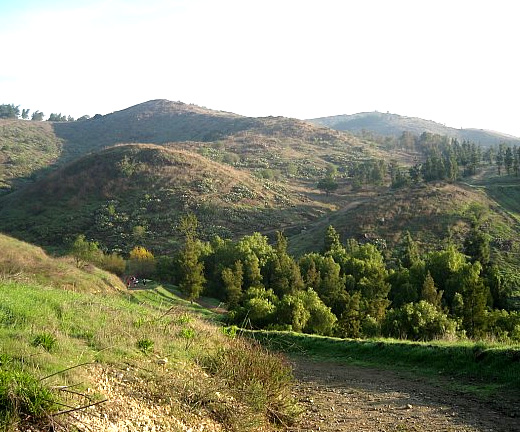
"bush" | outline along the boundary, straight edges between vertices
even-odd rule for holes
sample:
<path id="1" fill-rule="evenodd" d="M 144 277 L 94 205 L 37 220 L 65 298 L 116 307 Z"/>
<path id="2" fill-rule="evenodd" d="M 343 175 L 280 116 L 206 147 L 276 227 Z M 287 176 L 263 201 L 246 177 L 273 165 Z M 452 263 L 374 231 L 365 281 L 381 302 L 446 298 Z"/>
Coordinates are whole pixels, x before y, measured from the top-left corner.
<path id="1" fill-rule="evenodd" d="M 456 323 L 428 302 L 422 300 L 417 303 L 408 303 L 397 309 L 389 311 L 383 322 L 383 335 L 391 337 L 416 340 L 429 340 L 442 337 L 455 332 L 456 327 Z"/>
<path id="2" fill-rule="evenodd" d="M 282 356 L 269 352 L 257 343 L 238 338 L 231 339 L 230 343 L 207 355 L 200 360 L 202 364 L 210 374 L 225 381 L 236 393 L 237 399 L 246 401 L 249 406 L 254 410 L 254 414 L 260 414 L 268 419 L 273 423 L 281 425 L 289 425 L 293 423 L 299 413 L 298 405 L 291 394 L 291 385 L 293 378 L 291 368 Z"/>
<path id="3" fill-rule="evenodd" d="M 0 430 L 11 430 L 12 425 L 22 419 L 31 421 L 35 421 L 57 408 L 54 402 L 55 398 L 51 391 L 42 385 L 41 381 L 26 372 L 6 370 L 0 370 Z"/>
<path id="4" fill-rule="evenodd" d="M 145 354 L 148 354 L 152 349 L 153 351 L 154 343 L 152 340 L 145 338 L 144 338 L 137 340 L 136 347 Z"/>
<path id="5" fill-rule="evenodd" d="M 101 268 L 105 270 L 115 274 L 119 276 L 123 275 L 126 267 L 126 261 L 120 256 L 116 252 L 111 254 L 105 254 L 100 260 L 98 264 Z"/>
<path id="6" fill-rule="evenodd" d="M 32 345 L 36 347 L 40 347 L 40 346 L 49 352 L 52 352 L 56 346 L 57 340 L 55 336 L 49 333 L 41 333 L 36 336 L 32 341 Z"/>

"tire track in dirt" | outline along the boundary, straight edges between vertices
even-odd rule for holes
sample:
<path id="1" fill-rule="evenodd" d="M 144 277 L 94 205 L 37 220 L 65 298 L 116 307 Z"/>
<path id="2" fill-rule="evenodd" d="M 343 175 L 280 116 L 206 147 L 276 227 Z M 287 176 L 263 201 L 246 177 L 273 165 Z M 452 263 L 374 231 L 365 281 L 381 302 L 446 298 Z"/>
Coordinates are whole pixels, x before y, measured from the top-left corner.
<path id="1" fill-rule="evenodd" d="M 341 364 L 314 362 L 304 359 L 297 359 L 292 362 L 297 383 L 293 391 L 305 410 L 298 425 L 289 429 L 291 431 L 312 432 L 341 432 L 345 431 L 354 432 L 420 432 L 424 431 L 447 432 L 503 432 L 520 431 L 520 407 L 518 401 L 505 404 L 491 404 L 477 400 L 468 395 L 458 394 L 443 387 L 441 382 L 437 385 L 429 383 L 417 378 L 405 377 L 393 372 Z"/>

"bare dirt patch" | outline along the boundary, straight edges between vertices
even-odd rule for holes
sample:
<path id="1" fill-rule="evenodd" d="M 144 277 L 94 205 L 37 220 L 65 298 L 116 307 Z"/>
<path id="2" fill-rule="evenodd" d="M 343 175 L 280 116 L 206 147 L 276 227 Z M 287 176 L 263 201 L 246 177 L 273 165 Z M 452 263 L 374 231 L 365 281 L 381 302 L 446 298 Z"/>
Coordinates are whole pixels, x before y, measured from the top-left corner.
<path id="1" fill-rule="evenodd" d="M 488 403 L 477 400 L 473 397 L 447 390 L 441 382 L 434 384 L 428 383 L 421 379 L 402 376 L 393 372 L 340 364 L 314 362 L 298 358 L 294 363 L 294 371 L 297 381 L 294 391 L 305 410 L 299 425 L 289 430 L 305 432 L 316 431 L 358 431 L 387 432 L 424 431 L 449 432 L 520 431 L 520 415 L 518 403 Z"/>

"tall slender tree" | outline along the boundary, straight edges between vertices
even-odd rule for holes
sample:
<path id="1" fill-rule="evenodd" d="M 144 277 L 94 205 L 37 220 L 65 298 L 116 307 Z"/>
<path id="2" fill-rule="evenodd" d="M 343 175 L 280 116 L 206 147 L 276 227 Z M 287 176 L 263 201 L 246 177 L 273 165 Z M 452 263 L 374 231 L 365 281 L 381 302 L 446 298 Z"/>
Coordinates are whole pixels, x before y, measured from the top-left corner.
<path id="1" fill-rule="evenodd" d="M 201 252 L 197 236 L 198 221 L 195 215 L 191 213 L 182 218 L 179 225 L 179 229 L 184 237 L 184 244 L 179 256 L 178 262 L 179 266 L 180 278 L 179 286 L 181 290 L 187 297 L 191 303 L 199 297 L 204 287 L 206 281 L 203 273 L 204 265 L 200 260 Z"/>

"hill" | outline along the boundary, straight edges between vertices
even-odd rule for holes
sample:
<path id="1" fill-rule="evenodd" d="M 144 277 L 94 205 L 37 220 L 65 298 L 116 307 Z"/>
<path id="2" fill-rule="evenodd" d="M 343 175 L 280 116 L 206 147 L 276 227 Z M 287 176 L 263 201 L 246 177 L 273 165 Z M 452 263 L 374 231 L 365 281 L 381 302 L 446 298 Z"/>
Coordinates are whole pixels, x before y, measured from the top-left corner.
<path id="1" fill-rule="evenodd" d="M 363 131 L 369 131 L 382 136 L 392 136 L 399 137 L 406 131 L 418 136 L 425 132 L 453 137 L 461 141 L 466 140 L 480 144 L 485 147 L 496 145 L 503 142 L 513 145 L 520 145 L 520 138 L 492 131 L 479 129 L 455 129 L 430 120 L 426 120 L 414 117 L 408 117 L 389 113 L 369 112 L 350 115 L 340 115 L 313 119 L 309 120 L 311 123 L 328 127 L 342 131 L 348 131 L 354 133 L 359 133 Z"/>
<path id="2" fill-rule="evenodd" d="M 12 120 L 0 122 L 4 145 L 0 147 L 0 184 L 6 193 L 20 187 L 22 180 L 32 181 L 53 169 L 88 153 L 118 144 L 136 143 L 167 144 L 176 143 L 177 147 L 199 152 L 219 162 L 225 162 L 268 176 L 263 170 L 269 169 L 278 175 L 313 179 L 323 173 L 333 154 L 339 153 L 338 161 L 367 158 L 371 152 L 370 146 L 350 134 L 310 124 L 299 120 L 280 117 L 250 118 L 182 103 L 163 100 L 154 100 L 103 116 L 97 115 L 88 120 L 72 122 L 39 122 Z"/>
<path id="3" fill-rule="evenodd" d="M 298 233 L 291 237 L 291 246 L 294 252 L 301 253 L 321 248 L 327 225 L 333 225 L 340 235 L 342 242 L 352 237 L 362 242 L 377 242 L 383 247 L 394 248 L 402 241 L 402 235 L 408 230 L 425 251 L 439 248 L 448 237 L 457 244 L 462 244 L 475 217 L 481 218 L 482 227 L 491 237 L 493 256 L 495 260 L 502 254 L 508 255 L 520 246 L 515 240 L 510 244 L 503 244 L 502 239 L 517 239 L 520 234 L 517 218 L 520 214 L 502 207 L 483 190 L 460 184 L 433 183 L 421 186 L 394 190 L 382 190 L 376 194 L 362 194 L 340 209 L 315 222 L 304 231 Z"/>
<path id="4" fill-rule="evenodd" d="M 9 280 L 27 284 L 27 283 L 38 284 L 49 287 L 87 293 L 106 293 L 120 291 L 126 288 L 119 278 L 112 274 L 91 266 L 80 268 L 74 265 L 72 258 L 52 258 L 40 248 L 5 235 L 0 234 L 0 249 L 2 253 L 0 257 L 0 280 Z"/>
<path id="5" fill-rule="evenodd" d="M 77 234 L 83 233 L 111 250 L 126 252 L 136 244 L 143 244 L 156 252 L 175 250 L 177 242 L 175 226 L 181 214 L 192 210 L 201 221 L 202 237 L 207 240 L 216 234 L 228 238 L 236 238 L 254 231 L 270 234 L 282 228 L 290 238 L 292 251 L 306 251 L 319 245 L 327 225 L 333 223 L 342 236 L 368 240 L 382 239 L 391 247 L 399 241 L 401 230 L 408 229 L 426 245 L 435 245 L 459 226 L 462 235 L 470 222 L 466 209 L 480 203 L 492 217 L 491 234 L 497 239 L 495 251 L 512 243 L 510 261 L 515 261 L 516 213 L 507 210 L 515 200 L 516 188 L 508 188 L 507 193 L 499 193 L 503 189 L 480 186 L 480 194 L 459 185 L 429 184 L 422 188 L 390 189 L 392 165 L 409 166 L 421 161 L 425 154 L 404 147 L 399 149 L 327 127 L 284 117 L 251 118 L 177 102 L 154 100 L 103 116 L 97 115 L 89 120 L 59 123 L 13 121 L 4 123 L 4 135 L 10 136 L 8 147 L 14 150 L 27 141 L 27 156 L 23 165 L 25 178 L 14 172 L 4 176 L 5 184 L 19 185 L 19 190 L 0 197 L 0 229 L 18 237 L 52 248 L 61 248 Z M 382 125 L 393 124 L 395 134 L 401 125 L 428 127 L 437 134 L 446 131 L 439 124 L 388 114 L 353 116 L 358 128 L 366 127 L 376 116 Z M 338 189 L 329 196 L 317 190 L 317 183 L 329 172 L 335 173 Z M 37 131 L 55 144 L 45 155 L 31 150 L 39 147 L 26 135 Z M 33 186 L 21 178 L 39 180 Z M 486 171 L 482 182 L 495 175 Z M 9 164 L 3 163 L 4 174 Z"/>
<path id="6" fill-rule="evenodd" d="M 63 245 L 80 233 L 102 242 L 109 249 L 126 251 L 135 245 L 143 242 L 156 251 L 170 249 L 178 236 L 175 227 L 180 217 L 188 211 L 195 211 L 201 223 L 203 238 L 209 238 L 216 234 L 226 237 L 234 237 L 255 231 L 280 228 L 287 224 L 304 223 L 313 218 L 323 205 L 316 203 L 311 204 L 300 195 L 294 194 L 287 188 L 269 181 L 257 178 L 229 166 L 214 162 L 198 154 L 169 147 L 146 144 L 129 144 L 112 147 L 83 157 L 55 171 L 37 183 L 4 197 L 0 211 L 0 229 L 26 240 L 49 246 Z"/>
<path id="7" fill-rule="evenodd" d="M 0 196 L 27 183 L 32 182 L 43 175 L 47 169 L 58 161 L 62 152 L 62 142 L 55 134 L 51 123 L 45 122 L 0 119 Z"/>
<path id="8" fill-rule="evenodd" d="M 65 259 L 54 259 L 45 255 L 40 249 L 0 234 L 0 363 L 0 429 L 7 431 L 91 430 L 158 430 L 174 432 L 204 426 L 205 430 L 273 431 L 276 423 L 291 424 L 299 412 L 291 393 L 292 372 L 284 359 L 234 335 L 226 335 L 218 323 L 219 316 L 181 299 L 172 288 L 154 284 L 145 290 L 127 291 L 117 278 L 97 269 L 80 270 Z"/>

